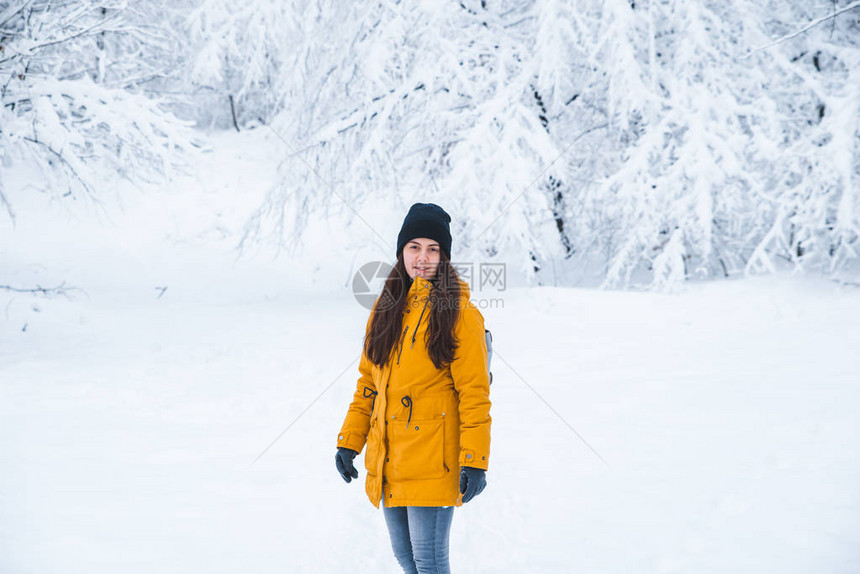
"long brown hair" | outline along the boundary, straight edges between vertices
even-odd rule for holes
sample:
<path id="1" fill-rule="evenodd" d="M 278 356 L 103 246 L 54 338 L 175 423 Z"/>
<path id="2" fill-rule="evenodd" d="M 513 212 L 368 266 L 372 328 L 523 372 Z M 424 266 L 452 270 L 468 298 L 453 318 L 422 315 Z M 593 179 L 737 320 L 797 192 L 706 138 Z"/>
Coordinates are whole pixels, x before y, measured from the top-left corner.
<path id="1" fill-rule="evenodd" d="M 442 369 L 453 361 L 457 345 L 454 330 L 459 315 L 460 299 L 460 280 L 446 253 L 440 250 L 440 259 L 435 277 L 429 281 L 432 285 L 429 298 L 429 321 L 426 341 L 429 357 L 437 369 Z M 370 329 L 364 340 L 364 350 L 369 359 L 375 364 L 381 367 L 387 362 L 398 345 L 402 334 L 403 315 L 407 302 L 407 295 L 412 283 L 404 264 L 402 253 L 400 253 L 392 270 L 385 282 L 381 293 L 375 305 Z"/>

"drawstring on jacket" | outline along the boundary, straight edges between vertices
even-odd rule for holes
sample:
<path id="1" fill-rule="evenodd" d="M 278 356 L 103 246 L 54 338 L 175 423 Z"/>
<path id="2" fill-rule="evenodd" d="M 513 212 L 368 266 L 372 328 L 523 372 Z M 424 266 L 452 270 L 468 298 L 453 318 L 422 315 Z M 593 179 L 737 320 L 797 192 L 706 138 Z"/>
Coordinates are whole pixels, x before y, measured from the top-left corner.
<path id="1" fill-rule="evenodd" d="M 409 414 L 407 422 L 407 428 L 411 420 L 412 412 L 412 401 L 411 396 L 407 395 L 401 398 L 401 402 L 404 407 L 409 407 Z"/>
<path id="2" fill-rule="evenodd" d="M 365 386 L 363 392 L 363 396 L 366 398 L 372 397 L 371 412 L 372 414 L 375 404 L 375 399 L 378 393 L 378 392 L 374 390 L 369 387 Z"/>
<path id="3" fill-rule="evenodd" d="M 413 333 L 413 336 L 411 340 L 410 349 L 413 346 L 416 339 L 417 332 L 427 306 L 429 302 L 429 297 L 423 306 L 422 311 L 415 329 Z"/>
<path id="4" fill-rule="evenodd" d="M 418 321 L 415 327 L 411 341 L 410 345 L 410 349 L 412 348 L 416 339 L 417 333 L 424 314 L 429 303 L 429 297 L 425 303 Z M 405 337 L 408 333 L 408 324 L 401 335 L 398 350 L 396 363 L 399 365 L 401 353 L 405 344 Z"/>

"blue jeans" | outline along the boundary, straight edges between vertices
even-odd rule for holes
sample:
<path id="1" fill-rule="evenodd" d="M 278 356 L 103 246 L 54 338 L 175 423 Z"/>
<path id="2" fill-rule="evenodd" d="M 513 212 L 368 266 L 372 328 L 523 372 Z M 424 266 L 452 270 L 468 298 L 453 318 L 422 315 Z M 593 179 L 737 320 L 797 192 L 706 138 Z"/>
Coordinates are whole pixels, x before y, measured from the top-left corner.
<path id="1" fill-rule="evenodd" d="M 406 574 L 450 574 L 449 555 L 449 536 L 454 507 L 384 507 L 383 510 L 395 556 Z"/>

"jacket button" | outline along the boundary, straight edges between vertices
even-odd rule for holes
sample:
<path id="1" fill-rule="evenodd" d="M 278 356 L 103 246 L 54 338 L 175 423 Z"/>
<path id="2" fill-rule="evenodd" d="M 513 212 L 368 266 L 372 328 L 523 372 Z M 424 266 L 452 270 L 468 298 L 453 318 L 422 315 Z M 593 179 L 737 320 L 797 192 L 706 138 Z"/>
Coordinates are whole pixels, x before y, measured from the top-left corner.
<path id="1" fill-rule="evenodd" d="M 388 423 L 388 422 L 386 419 L 385 422 L 386 426 Z"/>
<path id="2" fill-rule="evenodd" d="M 482 456 L 482 460 L 486 460 L 486 456 Z"/>
<path id="3" fill-rule="evenodd" d="M 466 454 L 466 459 L 471 459 L 471 454 Z"/>
<path id="4" fill-rule="evenodd" d="M 339 440 L 343 440 L 344 438 L 344 436 L 343 435 L 339 435 Z"/>
<path id="5" fill-rule="evenodd" d="M 384 459 L 387 461 L 385 462 L 389 462 L 389 458 Z"/>

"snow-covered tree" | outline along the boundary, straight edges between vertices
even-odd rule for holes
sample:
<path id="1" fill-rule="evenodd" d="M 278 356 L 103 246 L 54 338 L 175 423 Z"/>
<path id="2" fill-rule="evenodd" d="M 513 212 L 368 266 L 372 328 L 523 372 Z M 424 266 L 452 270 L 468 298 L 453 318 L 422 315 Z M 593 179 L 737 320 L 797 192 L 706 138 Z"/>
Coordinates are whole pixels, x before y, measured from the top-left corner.
<path id="1" fill-rule="evenodd" d="M 220 127 L 232 125 L 237 128 L 259 125 L 259 121 L 268 121 L 276 113 L 283 110 L 288 100 L 293 104 L 304 103 L 306 94 L 302 93 L 303 78 L 294 76 L 297 61 L 302 57 L 301 49 L 306 49 L 309 36 L 304 23 L 296 18 L 302 14 L 302 3 L 282 2 L 256 2 L 238 3 L 225 0 L 202 0 L 188 15 L 183 28 L 190 40 L 194 56 L 190 64 L 190 84 L 199 90 L 205 104 L 196 111 L 201 121 Z M 322 45 L 321 37 L 316 40 Z"/>
<path id="2" fill-rule="evenodd" d="M 30 186 L 58 197 L 97 199 L 118 176 L 137 182 L 167 173 L 176 160 L 176 149 L 189 146 L 188 130 L 152 94 L 152 86 L 167 86 L 183 60 L 180 39 L 170 20 L 180 18 L 165 0 L 131 3 L 118 0 L 65 1 L 59 0 L 18 0 L 0 6 L 0 198 L 0 204 L 14 221 L 14 206 L 2 189 L 3 173 L 15 161 L 28 161 L 37 167 L 42 177 Z"/>
<path id="3" fill-rule="evenodd" d="M 857 18 L 832 19 L 833 29 L 826 25 L 779 45 L 767 46 L 772 40 L 814 20 L 816 12 L 811 6 L 800 8 L 785 2 L 628 2 L 605 2 L 598 29 L 609 38 L 601 59 L 608 77 L 605 86 L 613 129 L 609 132 L 624 149 L 617 166 L 593 193 L 590 201 L 617 230 L 607 246 L 610 256 L 607 280 L 626 284 L 637 269 L 657 267 L 651 279 L 658 284 L 672 278 L 728 274 L 741 270 L 772 270 L 781 258 L 799 266 L 833 269 L 855 254 L 860 224 L 857 215 L 858 128 L 860 72 Z"/>
<path id="4" fill-rule="evenodd" d="M 517 264 L 537 281 L 550 280 L 549 266 L 571 278 L 597 269 L 607 285 L 669 285 L 685 279 L 774 270 L 785 262 L 799 269 L 834 271 L 857 259 L 860 207 L 857 189 L 860 167 L 860 0 L 811 3 L 734 0 L 536 0 L 532 2 L 385 2 L 369 7 L 331 2 L 256 0 L 238 4 L 219 0 L 75 1 L 19 0 L 0 9 L 0 172 L 19 158 L 29 158 L 42 170 L 41 188 L 61 196 L 98 198 L 98 188 L 115 176 L 144 180 L 169 170 L 177 146 L 188 146 L 184 127 L 167 109 L 199 122 L 242 128 L 265 124 L 285 142 L 279 181 L 248 226 L 248 238 L 270 233 L 287 244 L 298 245 L 311 215 L 386 210 L 399 215 L 414 201 L 436 201 L 454 212 L 460 259 L 501 259 Z M 15 213 L 0 180 L 0 204 L 12 218 Z"/>
<path id="5" fill-rule="evenodd" d="M 381 3 L 372 8 L 317 2 L 282 3 L 259 0 L 237 7 L 215 0 L 203 4 L 194 18 L 200 44 L 196 69 L 222 79 L 248 110 L 246 117 L 260 116 L 282 137 L 289 152 L 281 167 L 282 178 L 250 226 L 251 235 L 272 231 L 291 245 L 299 241 L 308 216 L 337 209 L 355 213 L 387 205 L 399 213 L 414 200 L 434 200 L 467 217 L 455 231 L 471 257 L 514 259 L 540 279 L 546 262 L 561 262 L 576 274 L 600 262 L 606 283 L 663 285 L 688 278 L 770 270 L 785 260 L 800 269 L 834 270 L 856 257 L 858 238 L 858 53 L 858 2 L 802 4 L 787 1 L 575 0 L 570 1 Z"/>

